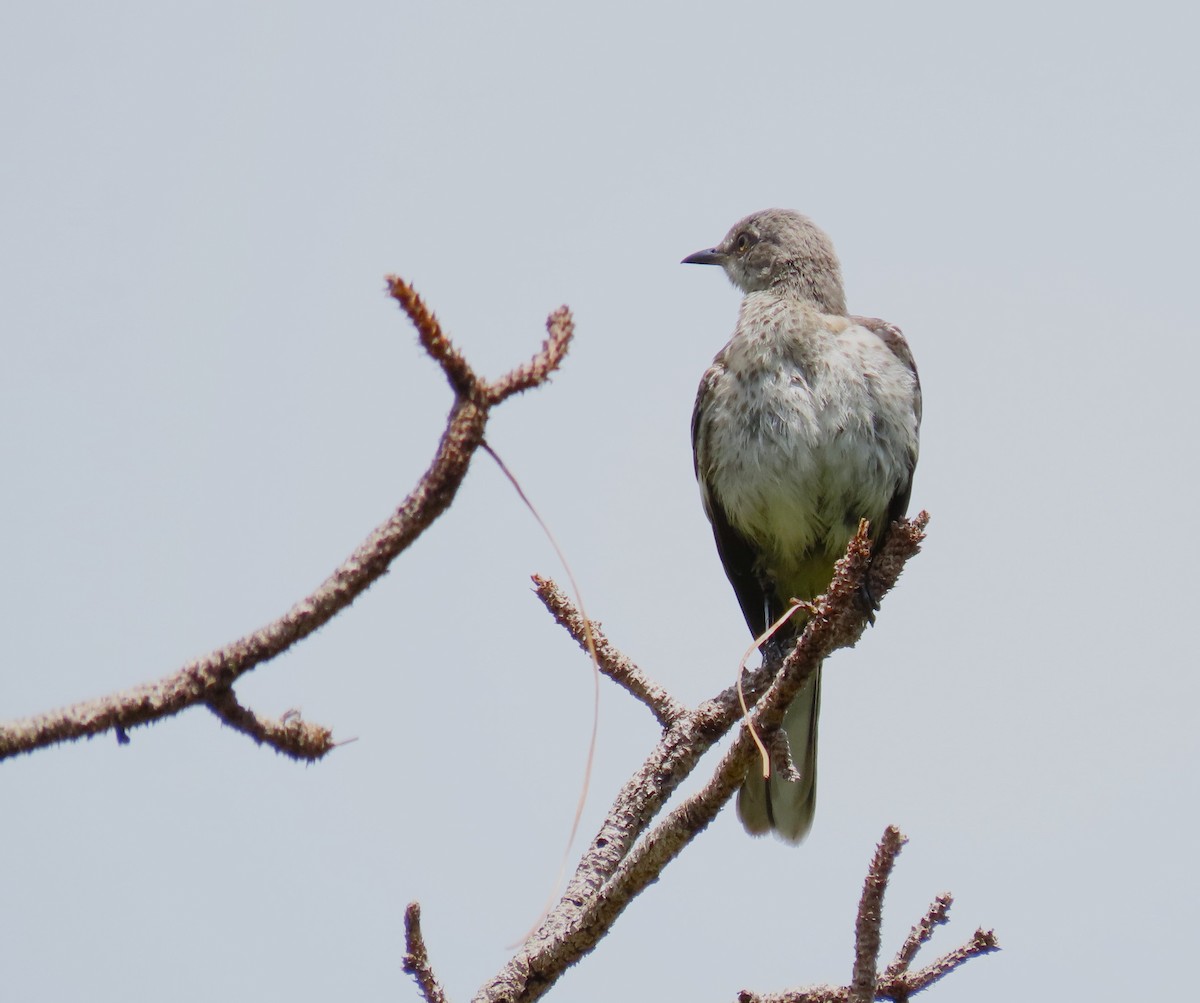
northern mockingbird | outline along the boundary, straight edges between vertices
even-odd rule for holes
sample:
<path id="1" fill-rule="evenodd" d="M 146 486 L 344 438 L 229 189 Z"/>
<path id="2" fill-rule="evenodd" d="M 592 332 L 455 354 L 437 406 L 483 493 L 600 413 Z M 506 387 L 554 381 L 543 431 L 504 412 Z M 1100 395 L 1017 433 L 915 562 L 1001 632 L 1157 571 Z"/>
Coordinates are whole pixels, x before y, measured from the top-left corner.
<path id="1" fill-rule="evenodd" d="M 721 559 L 752 634 L 758 636 L 788 608 L 790 597 L 809 601 L 828 590 L 834 567 L 863 518 L 869 520 L 873 543 L 878 544 L 893 520 L 906 513 L 917 456 L 922 397 L 913 358 L 900 330 L 884 321 L 847 315 L 839 262 L 828 237 L 803 214 L 771 208 L 741 219 L 717 246 L 688 256 L 683 263 L 721 265 L 731 282 L 744 293 L 734 334 L 702 378 L 692 420 L 695 471 Z M 738 795 L 738 814 L 745 828 L 754 835 L 773 830 L 786 840 L 798 843 L 810 830 L 815 809 L 817 736 L 820 689 L 819 669 L 788 709 L 783 725 L 800 779 L 750 774 Z M 797 637 L 805 621 L 798 613 L 784 637 Z"/>

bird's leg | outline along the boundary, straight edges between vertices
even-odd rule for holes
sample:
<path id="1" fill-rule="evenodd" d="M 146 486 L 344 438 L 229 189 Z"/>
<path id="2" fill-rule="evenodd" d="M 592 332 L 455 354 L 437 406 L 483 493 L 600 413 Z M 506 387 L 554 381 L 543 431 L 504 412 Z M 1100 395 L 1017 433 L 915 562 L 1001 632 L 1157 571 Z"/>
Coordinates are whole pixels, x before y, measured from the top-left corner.
<path id="1" fill-rule="evenodd" d="M 776 671 L 790 650 L 791 646 L 789 637 L 776 633 L 763 642 L 761 649 L 763 664 L 771 664 Z"/>
<path id="2" fill-rule="evenodd" d="M 764 664 L 774 661 L 777 665 L 790 654 L 802 634 L 808 618 L 815 612 L 816 606 L 811 602 L 793 597 L 788 600 L 787 609 L 778 618 L 774 618 L 769 607 L 764 614 L 768 622 L 772 622 L 771 633 L 761 646 Z"/>

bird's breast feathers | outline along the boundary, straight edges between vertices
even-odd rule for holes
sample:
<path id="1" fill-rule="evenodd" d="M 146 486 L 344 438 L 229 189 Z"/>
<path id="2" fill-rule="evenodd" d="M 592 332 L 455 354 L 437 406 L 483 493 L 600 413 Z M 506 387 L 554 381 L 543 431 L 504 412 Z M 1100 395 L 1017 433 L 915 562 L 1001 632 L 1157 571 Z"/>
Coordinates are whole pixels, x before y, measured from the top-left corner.
<path id="1" fill-rule="evenodd" d="M 696 442 L 698 475 L 738 531 L 781 560 L 816 551 L 841 553 L 860 519 L 883 520 L 893 497 L 910 476 L 916 448 L 915 374 L 872 332 L 843 317 L 825 316 L 805 304 L 747 295 L 734 337 L 718 356 L 706 384 Z"/>

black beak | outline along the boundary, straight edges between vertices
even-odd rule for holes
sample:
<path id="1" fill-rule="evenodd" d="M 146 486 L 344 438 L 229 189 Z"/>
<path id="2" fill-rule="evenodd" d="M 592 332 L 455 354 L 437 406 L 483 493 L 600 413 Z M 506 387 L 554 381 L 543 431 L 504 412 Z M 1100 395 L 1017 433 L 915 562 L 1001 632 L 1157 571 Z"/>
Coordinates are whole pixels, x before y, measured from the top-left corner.
<path id="1" fill-rule="evenodd" d="M 711 248 L 696 252 L 682 259 L 681 263 L 720 265 L 724 263 L 726 256 L 715 248 Z"/>

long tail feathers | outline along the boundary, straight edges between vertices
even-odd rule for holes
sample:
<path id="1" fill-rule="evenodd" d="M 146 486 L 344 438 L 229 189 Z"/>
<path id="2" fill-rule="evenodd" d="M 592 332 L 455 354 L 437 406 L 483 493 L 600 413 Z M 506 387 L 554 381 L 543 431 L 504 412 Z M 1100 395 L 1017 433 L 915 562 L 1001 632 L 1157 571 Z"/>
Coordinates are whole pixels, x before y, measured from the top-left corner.
<path id="1" fill-rule="evenodd" d="M 737 804 L 738 815 L 747 831 L 757 836 L 773 830 L 786 841 L 796 843 L 802 841 L 811 828 L 815 812 L 818 723 L 820 704 L 820 668 L 797 695 L 785 714 L 783 726 L 788 738 L 791 754 L 800 779 L 793 781 L 774 775 L 764 781 L 755 766 L 739 793 Z"/>

